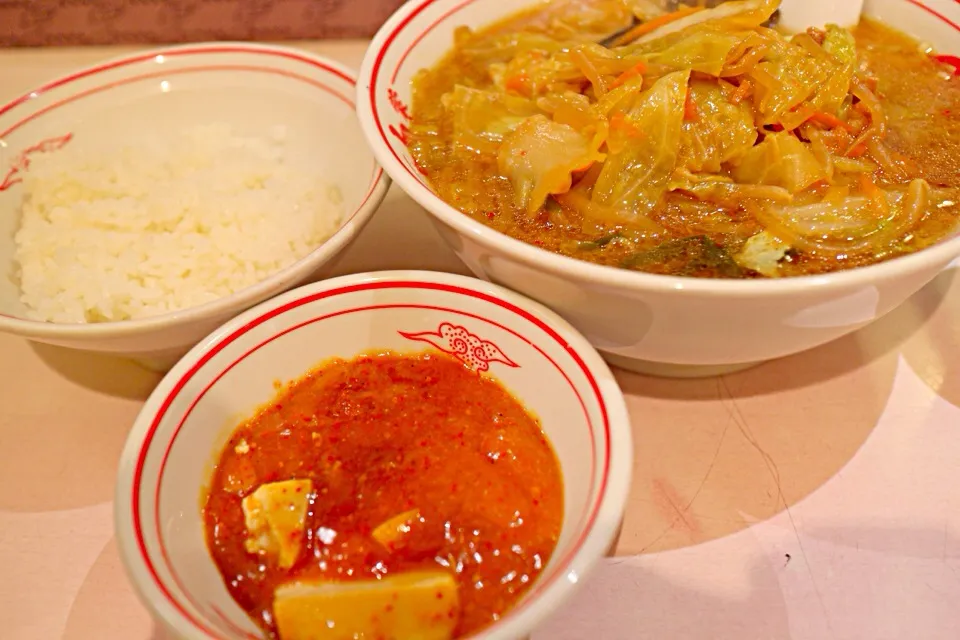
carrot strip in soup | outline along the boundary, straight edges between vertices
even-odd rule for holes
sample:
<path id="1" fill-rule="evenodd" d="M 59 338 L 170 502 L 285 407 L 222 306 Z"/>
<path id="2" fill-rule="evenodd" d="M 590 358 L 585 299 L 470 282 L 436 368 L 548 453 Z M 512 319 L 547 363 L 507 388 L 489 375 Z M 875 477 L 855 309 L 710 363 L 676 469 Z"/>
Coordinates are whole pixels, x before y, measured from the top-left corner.
<path id="1" fill-rule="evenodd" d="M 743 78 L 739 85 L 733 93 L 730 101 L 734 104 L 738 104 L 752 96 L 754 88 L 753 89 L 753 84 L 749 79 Z"/>
<path id="2" fill-rule="evenodd" d="M 849 132 L 853 133 L 853 127 L 836 116 L 825 112 L 814 112 L 809 119 L 809 120 L 822 125 L 830 129 L 841 128 Z"/>
<path id="3" fill-rule="evenodd" d="M 648 69 L 645 63 L 641 61 L 628 69 L 615 78 L 609 85 L 608 89 L 614 89 L 620 86 L 631 78 L 642 75 Z"/>
<path id="4" fill-rule="evenodd" d="M 613 46 L 616 47 L 626 45 L 655 30 L 679 19 L 702 10 L 704 7 L 684 7 L 673 12 L 663 15 L 642 23 L 634 27 L 613 41 Z"/>

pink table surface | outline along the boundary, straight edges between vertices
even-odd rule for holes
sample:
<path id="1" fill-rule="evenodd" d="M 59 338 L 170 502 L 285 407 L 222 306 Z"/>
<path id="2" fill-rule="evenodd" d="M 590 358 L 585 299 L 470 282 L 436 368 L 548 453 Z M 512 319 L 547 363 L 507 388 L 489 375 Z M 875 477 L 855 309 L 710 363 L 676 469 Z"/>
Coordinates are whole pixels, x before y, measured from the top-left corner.
<path id="1" fill-rule="evenodd" d="M 537 640 L 955 640 L 960 635 L 960 280 L 957 267 L 948 270 L 899 310 L 854 335 L 808 353 L 767 364 L 736 375 L 693 381 L 669 381 L 618 372 L 633 419 L 636 462 L 632 493 L 616 552 L 590 577 L 577 597 L 533 637 Z M 124 361 L 37 345 L 0 334 L 0 638 L 7 640 L 160 640 L 154 624 L 128 585 L 118 556 L 112 522 L 113 475 L 128 428 L 158 377 Z M 440 242 L 421 210 L 395 189 L 339 268 L 342 273 L 389 268 L 420 268 L 464 272 L 464 267 Z M 130 49 L 96 48 L 82 50 L 0 51 L 0 100 L 5 100 L 59 73 Z M 304 47 L 358 66 L 365 43 L 305 43 Z"/>

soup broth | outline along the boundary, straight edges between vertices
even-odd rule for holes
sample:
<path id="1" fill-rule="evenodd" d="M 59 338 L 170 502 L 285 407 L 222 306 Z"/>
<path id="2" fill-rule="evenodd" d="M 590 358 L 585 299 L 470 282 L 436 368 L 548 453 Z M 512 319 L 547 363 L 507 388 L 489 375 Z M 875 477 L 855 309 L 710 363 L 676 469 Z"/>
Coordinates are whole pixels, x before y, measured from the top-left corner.
<path id="1" fill-rule="evenodd" d="M 494 622 L 509 611 L 543 571 L 556 545 L 563 518 L 563 490 L 558 461 L 538 421 L 497 381 L 440 352 L 405 355 L 387 353 L 329 362 L 288 385 L 272 402 L 236 429 L 219 458 L 204 508 L 208 547 L 232 596 L 270 636 L 284 640 L 362 638 L 443 640 L 468 635 Z"/>
<path id="2" fill-rule="evenodd" d="M 502 233 L 553 252 L 603 265 L 669 275 L 724 278 L 780 277 L 822 273 L 871 264 L 924 248 L 955 232 L 960 214 L 960 81 L 954 69 L 905 35 L 867 18 L 852 32 L 832 26 L 787 36 L 766 25 L 778 2 L 739 2 L 704 10 L 685 8 L 673 14 L 636 16 L 619 0 L 556 0 L 476 32 L 460 28 L 454 49 L 435 67 L 421 72 L 414 81 L 409 150 L 439 196 L 463 213 Z"/>

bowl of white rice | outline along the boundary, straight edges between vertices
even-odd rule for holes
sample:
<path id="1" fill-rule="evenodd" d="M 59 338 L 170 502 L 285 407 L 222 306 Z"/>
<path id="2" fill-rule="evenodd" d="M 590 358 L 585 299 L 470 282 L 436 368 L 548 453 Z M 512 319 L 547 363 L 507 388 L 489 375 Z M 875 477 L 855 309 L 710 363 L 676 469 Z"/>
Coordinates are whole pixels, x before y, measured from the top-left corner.
<path id="1" fill-rule="evenodd" d="M 390 184 L 365 143 L 354 109 L 355 81 L 353 72 L 332 61 L 296 49 L 243 43 L 214 43 L 158 49 L 115 59 L 52 81 L 0 107 L 0 330 L 40 342 L 131 357 L 154 368 L 165 369 L 220 324 L 255 304 L 302 283 L 321 278 L 337 256 L 354 240 L 381 202 Z"/>

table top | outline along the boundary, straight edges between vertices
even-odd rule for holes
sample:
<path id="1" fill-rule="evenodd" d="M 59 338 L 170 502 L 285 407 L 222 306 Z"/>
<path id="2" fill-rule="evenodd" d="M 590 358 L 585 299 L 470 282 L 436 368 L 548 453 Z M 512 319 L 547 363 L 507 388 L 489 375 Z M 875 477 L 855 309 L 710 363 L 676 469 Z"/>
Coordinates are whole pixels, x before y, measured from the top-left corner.
<path id="1" fill-rule="evenodd" d="M 862 331 L 812 351 L 729 376 L 699 380 L 664 380 L 617 372 L 633 421 L 636 460 L 633 487 L 615 555 L 605 560 L 573 601 L 534 636 L 534 640 L 705 640 L 954 640 L 960 628 L 960 342 L 960 264 L 956 264 L 900 308 Z M 112 532 L 113 476 L 128 428 L 159 377 L 125 361 L 34 344 L 0 333 L 0 636 L 8 640 L 160 640 L 161 636 L 125 578 Z M 421 268 L 467 273 L 415 204 L 395 188 L 337 269 L 342 273 L 394 268 Z M 131 50 L 116 48 L 0 51 L 0 102 L 56 75 Z M 297 45 L 358 67 L 365 43 L 348 41 Z"/>

